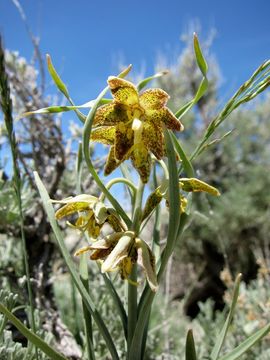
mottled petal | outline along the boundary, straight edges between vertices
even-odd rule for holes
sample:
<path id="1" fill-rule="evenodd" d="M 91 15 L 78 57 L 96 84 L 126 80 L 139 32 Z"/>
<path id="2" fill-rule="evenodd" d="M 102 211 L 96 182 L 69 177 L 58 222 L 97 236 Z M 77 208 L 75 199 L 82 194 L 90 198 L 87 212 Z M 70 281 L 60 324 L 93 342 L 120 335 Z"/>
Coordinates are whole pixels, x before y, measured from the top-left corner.
<path id="1" fill-rule="evenodd" d="M 127 112 L 125 108 L 125 107 L 120 104 L 113 102 L 112 103 L 104 105 L 98 108 L 96 112 L 93 124 L 95 127 L 100 126 L 108 126 L 117 124 L 119 122 L 126 122 L 129 120 Z"/>
<path id="2" fill-rule="evenodd" d="M 91 131 L 91 140 L 97 142 L 108 145 L 112 145 L 114 144 L 115 136 L 115 126 L 105 126 L 97 128 Z"/>
<path id="3" fill-rule="evenodd" d="M 161 108 L 163 109 L 155 110 L 147 110 L 145 115 L 146 121 L 151 121 L 158 124 L 162 123 L 169 129 L 171 129 L 177 131 L 183 131 L 184 127 L 181 123 L 168 108 Z"/>
<path id="4" fill-rule="evenodd" d="M 121 221 L 118 217 L 117 213 L 113 208 L 109 208 L 108 211 L 109 216 L 108 214 L 107 220 L 110 225 L 114 230 L 114 231 L 118 232 L 123 230 L 123 224 L 122 226 Z"/>
<path id="5" fill-rule="evenodd" d="M 118 167 L 124 159 L 121 161 L 117 160 L 115 157 L 115 146 L 111 146 L 106 162 L 104 170 L 105 177 L 106 176 L 108 175 Z"/>
<path id="6" fill-rule="evenodd" d="M 98 224 L 103 224 L 106 220 L 108 216 L 107 208 L 106 207 L 103 202 L 98 201 L 98 202 L 95 203 L 93 207 L 93 211 L 95 216 L 95 218 Z"/>
<path id="7" fill-rule="evenodd" d="M 136 245 L 138 257 L 137 262 L 143 269 L 145 273 L 148 283 L 152 291 L 156 292 L 158 288 L 157 278 L 156 274 L 155 263 L 155 257 L 149 247 L 145 242 L 138 238 L 136 238 Z"/>
<path id="8" fill-rule="evenodd" d="M 169 98 L 169 96 L 166 92 L 161 89 L 157 88 L 158 89 L 149 89 L 143 92 L 139 97 L 139 101 L 141 106 L 145 109 L 153 109 L 157 110 L 165 106 Z"/>
<path id="9" fill-rule="evenodd" d="M 74 197 L 70 197 L 60 200 L 51 200 L 52 203 L 67 204 L 69 204 L 79 202 L 85 202 L 91 204 L 93 204 L 98 200 L 97 197 L 91 195 L 85 194 L 81 194 Z"/>
<path id="10" fill-rule="evenodd" d="M 218 190 L 214 187 L 198 179 L 194 178 L 180 178 L 179 184 L 182 189 L 183 190 L 187 192 L 206 192 L 210 194 L 215 196 L 219 196 L 220 194 Z"/>
<path id="11" fill-rule="evenodd" d="M 138 104 L 139 98 L 137 90 L 135 86 L 130 82 L 121 78 L 113 77 L 115 76 L 110 76 L 107 81 L 110 88 L 113 96 L 116 102 L 122 104 L 129 106 L 133 105 Z"/>
<path id="12" fill-rule="evenodd" d="M 87 224 L 87 227 L 88 235 L 94 239 L 95 239 L 100 235 L 101 227 L 103 225 L 99 225 L 96 220 L 94 216 L 92 216 L 89 220 Z"/>
<path id="13" fill-rule="evenodd" d="M 115 158 L 118 160 L 123 160 L 125 156 L 132 146 L 133 144 L 133 137 L 134 139 L 133 131 L 130 125 L 127 125 L 123 123 L 119 123 L 116 127 L 115 138 Z"/>
<path id="14" fill-rule="evenodd" d="M 144 125 L 143 130 L 142 137 L 145 147 L 149 150 L 155 155 L 157 159 L 161 159 L 164 155 L 164 137 L 162 129 L 162 127 L 159 123 L 145 122 Z"/>
<path id="15" fill-rule="evenodd" d="M 130 232 L 126 232 L 119 240 L 114 248 L 110 254 L 106 259 L 102 265 L 101 270 L 103 273 L 109 271 L 114 270 L 122 260 L 128 256 L 130 247 L 131 247 L 133 240 L 134 234 Z"/>
<path id="16" fill-rule="evenodd" d="M 82 254 L 91 250 L 91 247 L 89 246 L 85 246 L 87 247 L 84 247 L 80 249 L 75 252 L 74 256 L 78 256 Z"/>
<path id="17" fill-rule="evenodd" d="M 142 221 L 147 218 L 163 199 L 163 195 L 160 190 L 160 187 L 158 187 L 155 191 L 151 193 L 147 199 L 143 212 L 142 217 Z"/>
<path id="18" fill-rule="evenodd" d="M 133 267 L 133 263 L 131 258 L 130 257 L 126 257 L 121 261 L 120 270 L 120 274 L 122 279 L 124 279 L 128 280 L 129 277 L 131 273 Z M 137 286 L 137 283 L 136 284 Z"/>
<path id="19" fill-rule="evenodd" d="M 131 155 L 131 159 L 134 166 L 137 170 L 143 183 L 147 183 L 150 174 L 151 168 L 151 158 L 148 152 L 143 143 L 139 144 L 136 144 Z"/>
<path id="20" fill-rule="evenodd" d="M 76 212 L 82 211 L 89 210 L 89 203 L 85 202 L 77 202 L 73 203 L 67 204 L 62 207 L 56 211 L 55 215 L 56 219 L 60 220 L 61 219 L 75 213 Z"/>

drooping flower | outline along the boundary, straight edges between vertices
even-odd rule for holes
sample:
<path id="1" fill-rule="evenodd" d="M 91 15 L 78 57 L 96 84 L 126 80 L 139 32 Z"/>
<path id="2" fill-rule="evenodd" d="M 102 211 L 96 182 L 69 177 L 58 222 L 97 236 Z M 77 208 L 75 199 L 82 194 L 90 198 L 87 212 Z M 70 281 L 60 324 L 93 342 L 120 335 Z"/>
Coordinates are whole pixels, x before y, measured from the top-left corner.
<path id="1" fill-rule="evenodd" d="M 95 242 L 93 244 L 78 250 L 75 254 L 77 256 L 87 251 L 91 251 L 90 259 L 95 260 L 102 260 L 101 270 L 103 273 L 112 271 L 119 270 L 122 279 L 126 279 L 130 281 L 129 278 L 134 264 L 136 263 L 141 266 L 145 274 L 147 280 L 152 291 L 156 291 L 158 287 L 155 266 L 155 257 L 148 245 L 144 241 L 137 237 L 135 233 L 131 231 L 124 232 L 118 232 L 107 236 L 103 239 Z"/>
<path id="2" fill-rule="evenodd" d="M 65 204 L 61 208 L 56 211 L 55 215 L 57 220 L 76 214 L 78 215 L 76 220 L 74 224 L 68 224 L 72 227 L 84 232 L 87 231 L 89 236 L 95 239 L 99 236 L 102 226 L 107 223 L 116 231 L 121 231 L 123 228 L 120 220 L 113 209 L 107 207 L 95 197 L 90 195 L 82 194 L 77 196 L 68 198 L 61 200 L 51 200 L 55 203 Z"/>
<path id="3" fill-rule="evenodd" d="M 94 127 L 96 127 L 92 132 L 92 140 L 106 144 L 111 146 L 105 167 L 105 175 L 109 174 L 125 160 L 131 158 L 133 164 L 145 184 L 148 180 L 151 168 L 151 160 L 150 153 L 153 153 L 157 159 L 161 159 L 164 155 L 164 141 L 163 126 L 176 131 L 183 131 L 183 126 L 181 123 L 166 106 L 169 96 L 166 92 L 160 89 L 149 89 L 140 94 L 132 83 L 123 79 L 111 76 L 107 80 L 113 96 L 113 101 L 97 109 L 94 121 Z"/>
<path id="4" fill-rule="evenodd" d="M 143 211 L 142 220 L 146 219 L 150 215 L 157 205 L 161 202 L 164 197 L 168 206 L 169 202 L 168 185 L 168 180 L 165 180 L 162 185 L 156 188 L 149 196 L 147 200 Z M 214 187 L 210 185 L 203 181 L 196 178 L 179 178 L 179 185 L 181 191 L 188 192 L 205 192 L 211 195 L 215 196 L 219 196 L 220 192 Z M 186 197 L 180 192 L 180 212 L 182 213 L 186 211 L 188 201 Z"/>

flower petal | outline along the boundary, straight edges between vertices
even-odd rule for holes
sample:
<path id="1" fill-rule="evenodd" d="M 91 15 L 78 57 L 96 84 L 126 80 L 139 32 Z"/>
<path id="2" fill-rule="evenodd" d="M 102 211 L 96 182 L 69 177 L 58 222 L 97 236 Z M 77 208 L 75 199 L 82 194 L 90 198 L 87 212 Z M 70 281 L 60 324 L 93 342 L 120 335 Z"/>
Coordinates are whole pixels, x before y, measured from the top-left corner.
<path id="1" fill-rule="evenodd" d="M 104 170 L 105 177 L 106 176 L 108 175 L 117 168 L 124 160 L 120 161 L 115 158 L 115 146 L 111 146 L 106 162 Z"/>
<path id="2" fill-rule="evenodd" d="M 138 238 L 136 238 L 136 245 L 138 257 L 137 260 L 138 265 L 140 265 L 143 269 L 145 273 L 148 283 L 152 291 L 156 292 L 158 288 L 157 278 L 156 274 L 155 263 L 155 257 L 149 247 L 145 242 Z"/>
<path id="3" fill-rule="evenodd" d="M 107 81 L 110 88 L 113 96 L 116 102 L 122 104 L 129 106 L 133 105 L 138 104 L 139 99 L 138 92 L 135 86 L 130 82 L 121 78 L 110 76 Z"/>
<path id="4" fill-rule="evenodd" d="M 91 135 L 91 140 L 94 141 L 104 144 L 108 145 L 112 145 L 114 144 L 115 136 L 115 126 L 103 126 L 92 130 Z"/>
<path id="5" fill-rule="evenodd" d="M 215 196 L 219 196 L 220 194 L 220 192 L 214 187 L 198 179 L 194 178 L 180 178 L 179 184 L 182 189 L 183 190 L 187 192 L 206 192 L 210 194 Z"/>
<path id="6" fill-rule="evenodd" d="M 148 217 L 152 212 L 159 204 L 162 200 L 163 199 L 163 195 L 160 190 L 160 188 L 159 186 L 156 190 L 151 193 L 147 199 L 142 215 L 142 221 Z"/>
<path id="7" fill-rule="evenodd" d="M 155 110 L 147 110 L 145 115 L 146 121 L 151 121 L 158 124 L 162 123 L 169 129 L 171 129 L 177 131 L 183 131 L 184 127 L 182 124 L 174 115 L 168 108 L 161 108 L 163 109 Z"/>
<path id="8" fill-rule="evenodd" d="M 121 261 L 128 256 L 129 250 L 131 245 L 132 245 L 134 234 L 130 232 L 126 232 L 119 240 L 114 248 L 110 254 L 106 259 L 102 265 L 101 270 L 102 273 L 110 271 L 115 269 L 118 265 L 120 261 Z"/>
<path id="9" fill-rule="evenodd" d="M 143 92 L 139 97 L 139 101 L 141 106 L 145 109 L 153 109 L 157 110 L 165 106 L 169 98 L 169 96 L 166 92 L 161 89 L 157 88 L 158 89 L 149 89 Z"/>
<path id="10" fill-rule="evenodd" d="M 60 220 L 61 219 L 75 213 L 76 212 L 82 211 L 89 210 L 89 203 L 85 202 L 77 202 L 73 203 L 69 203 L 65 205 L 56 211 L 55 215 L 56 219 Z"/>
<path id="11" fill-rule="evenodd" d="M 151 158 L 146 147 L 145 147 L 143 143 L 140 143 L 135 145 L 131 155 L 131 159 L 134 166 L 137 170 L 143 183 L 147 183 L 150 174 L 151 168 Z"/>
<path id="12" fill-rule="evenodd" d="M 75 203 L 80 202 L 80 203 L 83 202 L 91 204 L 93 204 L 98 200 L 97 197 L 91 195 L 85 194 L 81 194 L 74 197 L 70 196 L 70 197 L 60 200 L 51 200 L 52 203 L 67 204 Z"/>
<path id="13" fill-rule="evenodd" d="M 117 124 L 119 122 L 126 122 L 129 120 L 127 112 L 125 108 L 120 104 L 113 102 L 102 106 L 97 109 L 95 116 L 93 125 L 96 127 L 97 126 L 108 126 Z"/>
<path id="14" fill-rule="evenodd" d="M 128 151 L 129 151 L 133 144 L 134 134 L 133 136 L 133 131 L 130 125 L 127 125 L 123 123 L 119 123 L 116 127 L 115 138 L 115 158 L 118 160 L 124 160 L 124 158 Z"/>
<path id="15" fill-rule="evenodd" d="M 156 158 L 160 160 L 164 155 L 164 137 L 161 124 L 149 122 L 144 122 L 142 136 L 145 147 L 153 153 L 156 157 Z"/>

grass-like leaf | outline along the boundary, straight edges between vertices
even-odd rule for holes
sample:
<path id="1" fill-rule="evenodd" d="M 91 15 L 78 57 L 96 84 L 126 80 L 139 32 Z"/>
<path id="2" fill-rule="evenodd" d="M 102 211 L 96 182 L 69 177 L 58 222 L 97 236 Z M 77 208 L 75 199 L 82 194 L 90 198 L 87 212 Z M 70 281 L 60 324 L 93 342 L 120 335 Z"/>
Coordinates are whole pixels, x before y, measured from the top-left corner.
<path id="1" fill-rule="evenodd" d="M 270 86 L 270 60 L 267 60 L 260 66 L 258 68 L 246 82 L 242 85 L 240 87 L 230 100 L 226 103 L 224 107 L 221 111 L 211 122 L 207 128 L 204 134 L 202 139 L 192 154 L 189 160 L 192 160 L 202 153 L 210 144 L 209 140 L 216 130 L 230 114 L 242 104 L 249 102 L 261 93 Z"/>
<path id="2" fill-rule="evenodd" d="M 79 109 L 87 108 L 91 108 L 96 100 L 92 100 L 84 104 L 75 106 L 52 106 L 44 108 L 43 108 L 33 111 L 23 113 L 17 117 L 17 119 L 21 119 L 22 118 L 33 115 L 45 114 L 49 114 L 66 112 Z M 100 103 L 101 104 L 106 104 L 112 101 L 109 99 L 102 99 Z"/>
<path id="3" fill-rule="evenodd" d="M 151 76 L 144 79 L 137 84 L 137 88 L 139 92 L 140 91 L 151 81 L 155 79 L 163 76 L 167 74 L 168 74 L 169 71 L 167 70 L 163 70 L 165 71 L 162 71 Z"/>
<path id="4" fill-rule="evenodd" d="M 187 334 L 186 342 L 185 353 L 185 360 L 197 360 L 195 345 L 194 341 L 193 334 L 192 330 L 190 329 Z"/>
<path id="5" fill-rule="evenodd" d="M 239 274 L 238 275 L 235 282 L 233 294 L 232 299 L 232 303 L 230 307 L 229 313 L 221 331 L 218 337 L 210 356 L 211 360 L 217 360 L 222 347 L 224 342 L 230 325 L 234 314 L 237 301 L 239 293 L 239 289 L 242 276 L 243 275 Z"/>
<path id="6" fill-rule="evenodd" d="M 85 326 L 86 348 L 87 348 L 88 360 L 95 360 L 95 355 L 93 343 L 92 321 L 92 316 L 84 302 L 82 302 L 83 314 L 84 322 Z M 87 254 L 85 253 L 81 255 L 80 260 L 80 277 L 83 284 L 87 292 L 89 293 L 89 280 L 88 271 L 87 258 Z"/>
<path id="7" fill-rule="evenodd" d="M 192 165 L 184 151 L 180 144 L 180 143 L 175 134 L 171 131 L 170 130 L 170 134 L 174 145 L 174 147 L 178 155 L 182 162 L 181 166 L 179 170 L 179 176 L 180 174 L 182 169 L 186 172 L 187 176 L 191 178 L 195 176 L 194 175 L 195 173 Z"/>
<path id="8" fill-rule="evenodd" d="M 15 316 L 2 304 L 0 302 L 0 312 L 2 312 L 16 328 L 20 331 L 20 333 L 26 337 L 28 341 L 29 341 L 43 352 L 50 358 L 48 359 L 57 360 L 66 360 L 68 359 L 55 350 L 42 339 L 30 330 Z"/>
<path id="9" fill-rule="evenodd" d="M 166 266 L 174 248 L 178 232 L 180 217 L 180 197 L 178 179 L 178 172 L 176 158 L 173 143 L 170 134 L 166 128 L 165 131 L 165 139 L 167 155 L 168 157 L 169 175 L 169 221 L 167 241 L 166 246 L 161 257 L 161 263 L 158 275 L 158 281 L 159 283 L 166 268 Z M 138 319 L 130 349 L 129 360 L 139 360 L 142 358 L 142 354 L 137 350 L 142 348 L 143 340 L 143 336 L 146 336 L 145 329 L 151 309 L 152 303 L 154 299 L 155 293 L 151 291 L 150 287 L 146 285 L 141 297 L 138 309 Z"/>
<path id="10" fill-rule="evenodd" d="M 206 61 L 202 53 L 198 38 L 197 34 L 195 33 L 194 32 L 193 39 L 194 49 L 197 63 L 203 75 L 206 77 L 206 75 L 208 71 L 208 66 Z"/>
<path id="11" fill-rule="evenodd" d="M 46 55 L 47 61 L 48 70 L 55 84 L 59 90 L 61 92 L 62 92 L 72 106 L 76 106 L 75 105 L 70 96 L 68 91 L 67 87 L 60 77 L 55 68 L 52 62 L 51 58 L 49 54 Z M 85 115 L 77 109 L 74 109 L 74 110 L 78 117 L 80 121 L 85 122 Z"/>
<path id="12" fill-rule="evenodd" d="M 186 104 L 183 106 L 177 111 L 176 110 L 175 116 L 179 119 L 180 119 L 198 102 L 206 92 L 208 88 L 208 81 L 207 76 L 208 66 L 204 57 L 201 50 L 198 39 L 196 34 L 194 32 L 194 51 L 197 63 L 203 75 L 203 78 L 196 93 L 194 98 Z"/>
<path id="13" fill-rule="evenodd" d="M 270 332 L 270 324 L 269 324 L 257 331 L 247 339 L 241 343 L 241 344 L 228 354 L 219 358 L 219 360 L 236 360 L 240 358 L 243 355 L 252 347 L 265 336 Z"/>
<path id="14" fill-rule="evenodd" d="M 46 212 L 52 228 L 59 247 L 67 267 L 74 282 L 82 298 L 84 303 L 88 310 L 91 314 L 98 327 L 100 332 L 102 335 L 111 354 L 113 360 L 119 360 L 118 355 L 114 343 L 108 330 L 100 314 L 96 308 L 92 299 L 86 289 L 76 269 L 73 261 L 65 245 L 63 237 L 55 218 L 55 213 L 53 208 L 48 194 L 42 182 L 39 177 L 39 175 L 35 172 L 34 174 L 37 187 L 43 203 L 44 208 Z"/>

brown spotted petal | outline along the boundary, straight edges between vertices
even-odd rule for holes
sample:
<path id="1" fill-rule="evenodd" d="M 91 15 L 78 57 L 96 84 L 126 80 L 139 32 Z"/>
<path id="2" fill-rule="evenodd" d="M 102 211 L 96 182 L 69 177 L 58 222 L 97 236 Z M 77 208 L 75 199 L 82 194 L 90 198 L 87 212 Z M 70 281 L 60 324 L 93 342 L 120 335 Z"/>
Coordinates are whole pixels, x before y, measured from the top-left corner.
<path id="1" fill-rule="evenodd" d="M 161 89 L 157 88 L 158 89 L 149 89 L 145 91 L 140 95 L 139 100 L 141 106 L 145 109 L 154 109 L 158 110 L 166 105 L 169 98 L 169 96 L 166 92 Z"/>
<path id="2" fill-rule="evenodd" d="M 148 150 L 152 152 L 156 157 L 156 158 L 160 160 L 164 155 L 164 137 L 163 133 L 162 126 L 158 123 L 145 122 L 143 126 L 142 138 L 145 146 Z"/>
<path id="3" fill-rule="evenodd" d="M 82 194 L 75 197 L 71 197 L 61 200 L 52 200 L 53 203 L 57 203 L 64 204 L 64 206 L 57 210 L 55 214 L 55 215 L 58 220 L 62 219 L 62 218 L 73 214 L 80 211 L 84 211 L 89 209 L 98 199 L 95 197 L 90 195 L 84 194 Z"/>
<path id="4" fill-rule="evenodd" d="M 158 288 L 157 278 L 156 274 L 155 263 L 155 257 L 148 245 L 145 242 L 138 238 L 136 238 L 135 243 L 136 241 L 137 257 L 138 255 L 137 261 L 138 265 L 140 265 L 143 269 L 147 280 L 150 287 L 153 292 L 156 292 Z"/>
<path id="5" fill-rule="evenodd" d="M 205 192 L 215 196 L 219 196 L 220 194 L 220 192 L 214 187 L 198 179 L 194 178 L 180 178 L 179 184 L 182 190 L 188 192 Z"/>
<path id="6" fill-rule="evenodd" d="M 115 157 L 115 146 L 111 146 L 106 162 L 104 170 L 104 174 L 107 175 L 108 175 L 118 167 L 125 159 L 124 159 L 121 161 L 117 160 Z"/>
<path id="7" fill-rule="evenodd" d="M 90 257 L 91 260 L 102 260 L 104 259 L 110 254 L 123 233 L 121 232 L 119 233 L 115 233 L 111 235 L 106 236 L 104 239 L 94 242 L 90 247 L 89 245 L 89 249 L 93 251 Z"/>
<path id="8" fill-rule="evenodd" d="M 115 140 L 115 126 L 103 126 L 92 130 L 91 135 L 91 140 L 94 141 L 107 145 L 113 145 Z"/>
<path id="9" fill-rule="evenodd" d="M 182 131 L 184 128 L 182 124 L 181 123 L 168 108 L 161 108 L 163 109 L 155 110 L 147 110 L 146 115 L 146 117 L 148 121 L 150 120 L 155 123 L 159 124 L 163 123 L 168 129 L 171 129 L 177 131 Z"/>
<path id="10" fill-rule="evenodd" d="M 107 81 L 110 88 L 115 101 L 118 103 L 129 106 L 134 106 L 132 105 L 138 104 L 139 98 L 137 90 L 135 86 L 130 82 L 121 78 L 110 76 Z"/>
<path id="11" fill-rule="evenodd" d="M 129 119 L 125 107 L 120 104 L 113 102 L 112 103 L 104 105 L 98 108 L 96 112 L 93 124 L 95 127 L 100 126 L 108 126 L 115 125 L 119 122 L 127 122 Z"/>
<path id="12" fill-rule="evenodd" d="M 128 152 L 131 148 L 133 144 L 134 138 L 133 131 L 130 124 L 120 123 L 116 126 L 115 137 L 115 158 L 120 161 L 124 159 Z"/>
<path id="13" fill-rule="evenodd" d="M 159 204 L 162 200 L 163 199 L 163 195 L 161 191 L 159 186 L 156 190 L 151 193 L 147 199 L 143 212 L 142 217 L 142 221 L 148 217 L 152 212 Z"/>
<path id="14" fill-rule="evenodd" d="M 143 183 L 147 183 L 150 174 L 151 168 L 151 158 L 149 153 L 147 149 L 144 145 L 143 143 L 139 143 L 134 146 L 134 148 L 131 157 L 132 162 L 135 168 L 138 172 Z"/>
<path id="15" fill-rule="evenodd" d="M 132 232 L 125 232 L 123 236 L 120 238 L 110 254 L 109 255 L 105 260 L 102 265 L 101 270 L 103 273 L 106 272 L 116 269 L 120 262 L 129 255 L 129 251 L 134 241 L 134 233 Z"/>

